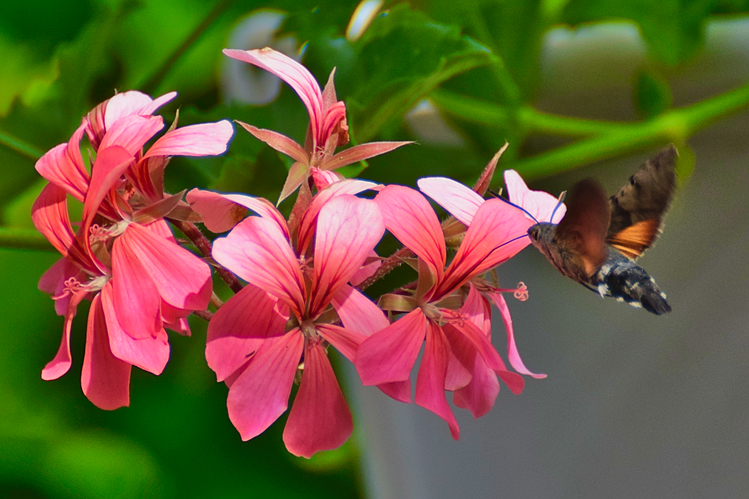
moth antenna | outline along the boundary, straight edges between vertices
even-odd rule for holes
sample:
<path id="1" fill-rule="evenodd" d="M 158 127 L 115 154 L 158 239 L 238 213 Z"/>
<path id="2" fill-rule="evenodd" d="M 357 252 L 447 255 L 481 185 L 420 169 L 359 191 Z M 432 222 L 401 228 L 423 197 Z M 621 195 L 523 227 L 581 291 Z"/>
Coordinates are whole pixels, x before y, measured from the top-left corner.
<path id="1" fill-rule="evenodd" d="M 532 219 L 535 223 L 539 223 L 539 221 L 530 213 L 525 209 L 524 208 L 513 203 L 507 199 L 501 197 L 498 193 L 493 191 L 489 191 L 493 196 L 510 205 L 521 210 L 522 211 Z"/>
<path id="2" fill-rule="evenodd" d="M 558 209 L 563 203 L 567 193 L 567 191 L 562 191 L 559 196 L 557 205 L 555 207 L 550 217 L 549 222 L 549 223 L 553 223 L 553 219 Z"/>
<path id="3" fill-rule="evenodd" d="M 499 246 L 497 247 L 500 248 L 504 246 L 520 239 L 524 237 L 529 237 L 527 233 L 523 234 L 514 238 L 503 243 Z"/>

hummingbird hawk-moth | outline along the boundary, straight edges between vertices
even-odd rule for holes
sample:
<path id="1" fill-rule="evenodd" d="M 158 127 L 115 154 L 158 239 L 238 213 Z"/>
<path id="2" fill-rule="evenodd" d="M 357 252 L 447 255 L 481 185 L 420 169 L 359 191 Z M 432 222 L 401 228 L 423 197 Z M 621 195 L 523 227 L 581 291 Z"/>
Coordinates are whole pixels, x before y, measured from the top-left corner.
<path id="1" fill-rule="evenodd" d="M 610 296 L 658 315 L 672 311 L 665 295 L 644 269 L 634 262 L 642 253 L 653 245 L 661 230 L 663 217 L 673 197 L 676 184 L 675 162 L 678 155 L 676 148 L 671 145 L 645 162 L 616 194 L 608 198 L 600 184 L 589 178 L 574 184 L 567 197 L 567 212 L 559 223 L 538 223 L 529 228 L 528 234 L 532 242 L 562 274 L 605 296 Z"/>

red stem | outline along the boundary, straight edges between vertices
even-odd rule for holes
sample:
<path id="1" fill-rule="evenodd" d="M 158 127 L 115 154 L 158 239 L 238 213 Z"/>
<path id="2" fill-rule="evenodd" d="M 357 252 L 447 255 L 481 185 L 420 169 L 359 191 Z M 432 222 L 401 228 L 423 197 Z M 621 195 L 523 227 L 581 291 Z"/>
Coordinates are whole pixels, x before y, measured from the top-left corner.
<path id="1" fill-rule="evenodd" d="M 375 273 L 359 285 L 358 288 L 361 292 L 402 264 L 404 259 L 413 256 L 413 252 L 407 248 L 404 247 L 397 251 L 389 257 L 385 259 Z"/>

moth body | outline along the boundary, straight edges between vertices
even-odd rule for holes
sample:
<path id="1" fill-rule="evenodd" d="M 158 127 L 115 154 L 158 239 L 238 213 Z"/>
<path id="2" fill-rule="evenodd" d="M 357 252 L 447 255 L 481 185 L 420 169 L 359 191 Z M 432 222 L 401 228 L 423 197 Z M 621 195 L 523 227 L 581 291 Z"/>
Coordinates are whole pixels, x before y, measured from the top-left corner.
<path id="1" fill-rule="evenodd" d="M 549 223 L 540 223 L 531 227 L 528 231 L 532 244 L 564 275 L 592 289 L 596 290 L 603 296 L 613 297 L 636 307 L 641 307 L 650 312 L 659 315 L 670 312 L 671 308 L 666 300 L 666 294 L 662 292 L 651 276 L 644 269 L 612 247 L 607 247 L 606 258 L 598 268 L 589 273 L 589 266 L 581 255 L 562 238 L 557 238 L 556 230 L 557 225 Z"/>
<path id="2" fill-rule="evenodd" d="M 612 248 L 609 248 L 607 259 L 592 278 L 590 284 L 596 286 L 601 296 L 610 296 L 636 307 L 641 307 L 648 311 L 657 315 L 670 312 L 671 308 L 666 299 L 666 295 L 658 286 L 653 278 L 641 267 L 633 261 Z"/>
<path id="3" fill-rule="evenodd" d="M 591 178 L 575 183 L 569 193 L 566 213 L 558 224 L 542 222 L 529 227 L 528 235 L 533 245 L 564 275 L 605 296 L 610 296 L 658 315 L 672 311 L 664 294 L 644 269 L 635 263 L 635 259 L 654 244 L 662 228 L 662 219 L 673 197 L 676 185 L 675 163 L 678 153 L 672 145 L 659 152 L 639 168 L 619 191 L 609 198 L 601 186 Z"/>

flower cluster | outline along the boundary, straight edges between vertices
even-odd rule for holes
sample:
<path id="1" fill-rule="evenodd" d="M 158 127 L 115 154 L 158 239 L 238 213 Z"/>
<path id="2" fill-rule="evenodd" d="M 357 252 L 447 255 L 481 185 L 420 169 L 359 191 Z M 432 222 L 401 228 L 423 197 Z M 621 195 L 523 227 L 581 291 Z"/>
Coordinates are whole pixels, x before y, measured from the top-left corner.
<path id="1" fill-rule="evenodd" d="M 63 256 L 40 280 L 40 289 L 52 295 L 58 314 L 64 316 L 63 340 L 56 357 L 42 370 L 43 379 L 57 379 L 71 366 L 69 334 L 79 302 L 91 299 L 82 376 L 83 391 L 96 406 L 109 410 L 128 405 L 131 365 L 160 375 L 170 355 L 166 329 L 189 335 L 187 316 L 195 311 L 209 320 L 206 350 L 207 364 L 228 387 L 228 416 L 245 441 L 259 435 L 287 410 L 294 383 L 299 385 L 282 437 L 289 452 L 304 457 L 342 445 L 353 431 L 352 417 L 327 355 L 331 346 L 355 365 L 364 385 L 374 385 L 397 401 L 412 402 L 411 373 L 424 344 L 413 401 L 444 419 L 457 440 L 460 432 L 445 392 L 453 392 L 453 403 L 480 418 L 493 407 L 502 380 L 514 394 L 523 391 L 524 376 L 546 377 L 527 370 L 518 353 L 505 292 L 526 300 L 527 289 L 499 289 L 494 269 L 528 246 L 527 228 L 565 208 L 550 194 L 528 190 L 516 172 L 504 173 L 509 199 L 485 199 L 477 192 L 448 178 L 421 178 L 417 189 L 343 178 L 335 169 L 399 148 L 409 142 L 377 142 L 335 151 L 349 140 L 345 104 L 337 100 L 332 74 L 323 91 L 305 67 L 274 50 L 225 50 L 225 54 L 272 72 L 292 87 L 306 106 L 310 120 L 304 147 L 277 132 L 239 123 L 254 136 L 294 160 L 279 201 L 299 191 L 288 220 L 270 201 L 252 196 L 194 189 L 185 195 L 164 193 L 163 173 L 171 155 L 215 155 L 225 152 L 233 131 L 229 121 L 176 128 L 176 124 L 144 151 L 144 147 L 165 125 L 154 112 L 176 94 L 154 99 L 135 91 L 118 94 L 90 112 L 68 142 L 51 149 L 35 166 L 49 182 L 33 206 L 32 221 Z M 177 243 L 168 221 L 182 229 L 224 275 L 240 278 L 229 301 L 212 300 L 211 270 L 207 263 Z M 419 273 L 415 281 L 373 301 L 363 293 L 364 287 L 404 261 Z M 510 371 L 490 339 L 491 303 L 498 308 L 506 329 Z M 375 249 L 387 230 L 405 247 L 388 259 L 379 258 Z M 74 230 L 67 207 L 68 195 L 84 205 L 78 230 Z M 211 248 L 193 224 L 199 222 L 218 235 Z M 441 224 L 425 195 L 453 215 Z M 82 159 L 81 144 L 85 133 L 90 147 L 90 166 Z M 484 171 L 485 185 L 491 179 L 499 154 Z M 451 242 L 459 241 L 454 257 L 448 257 Z M 206 312 L 211 301 L 216 313 Z"/>

